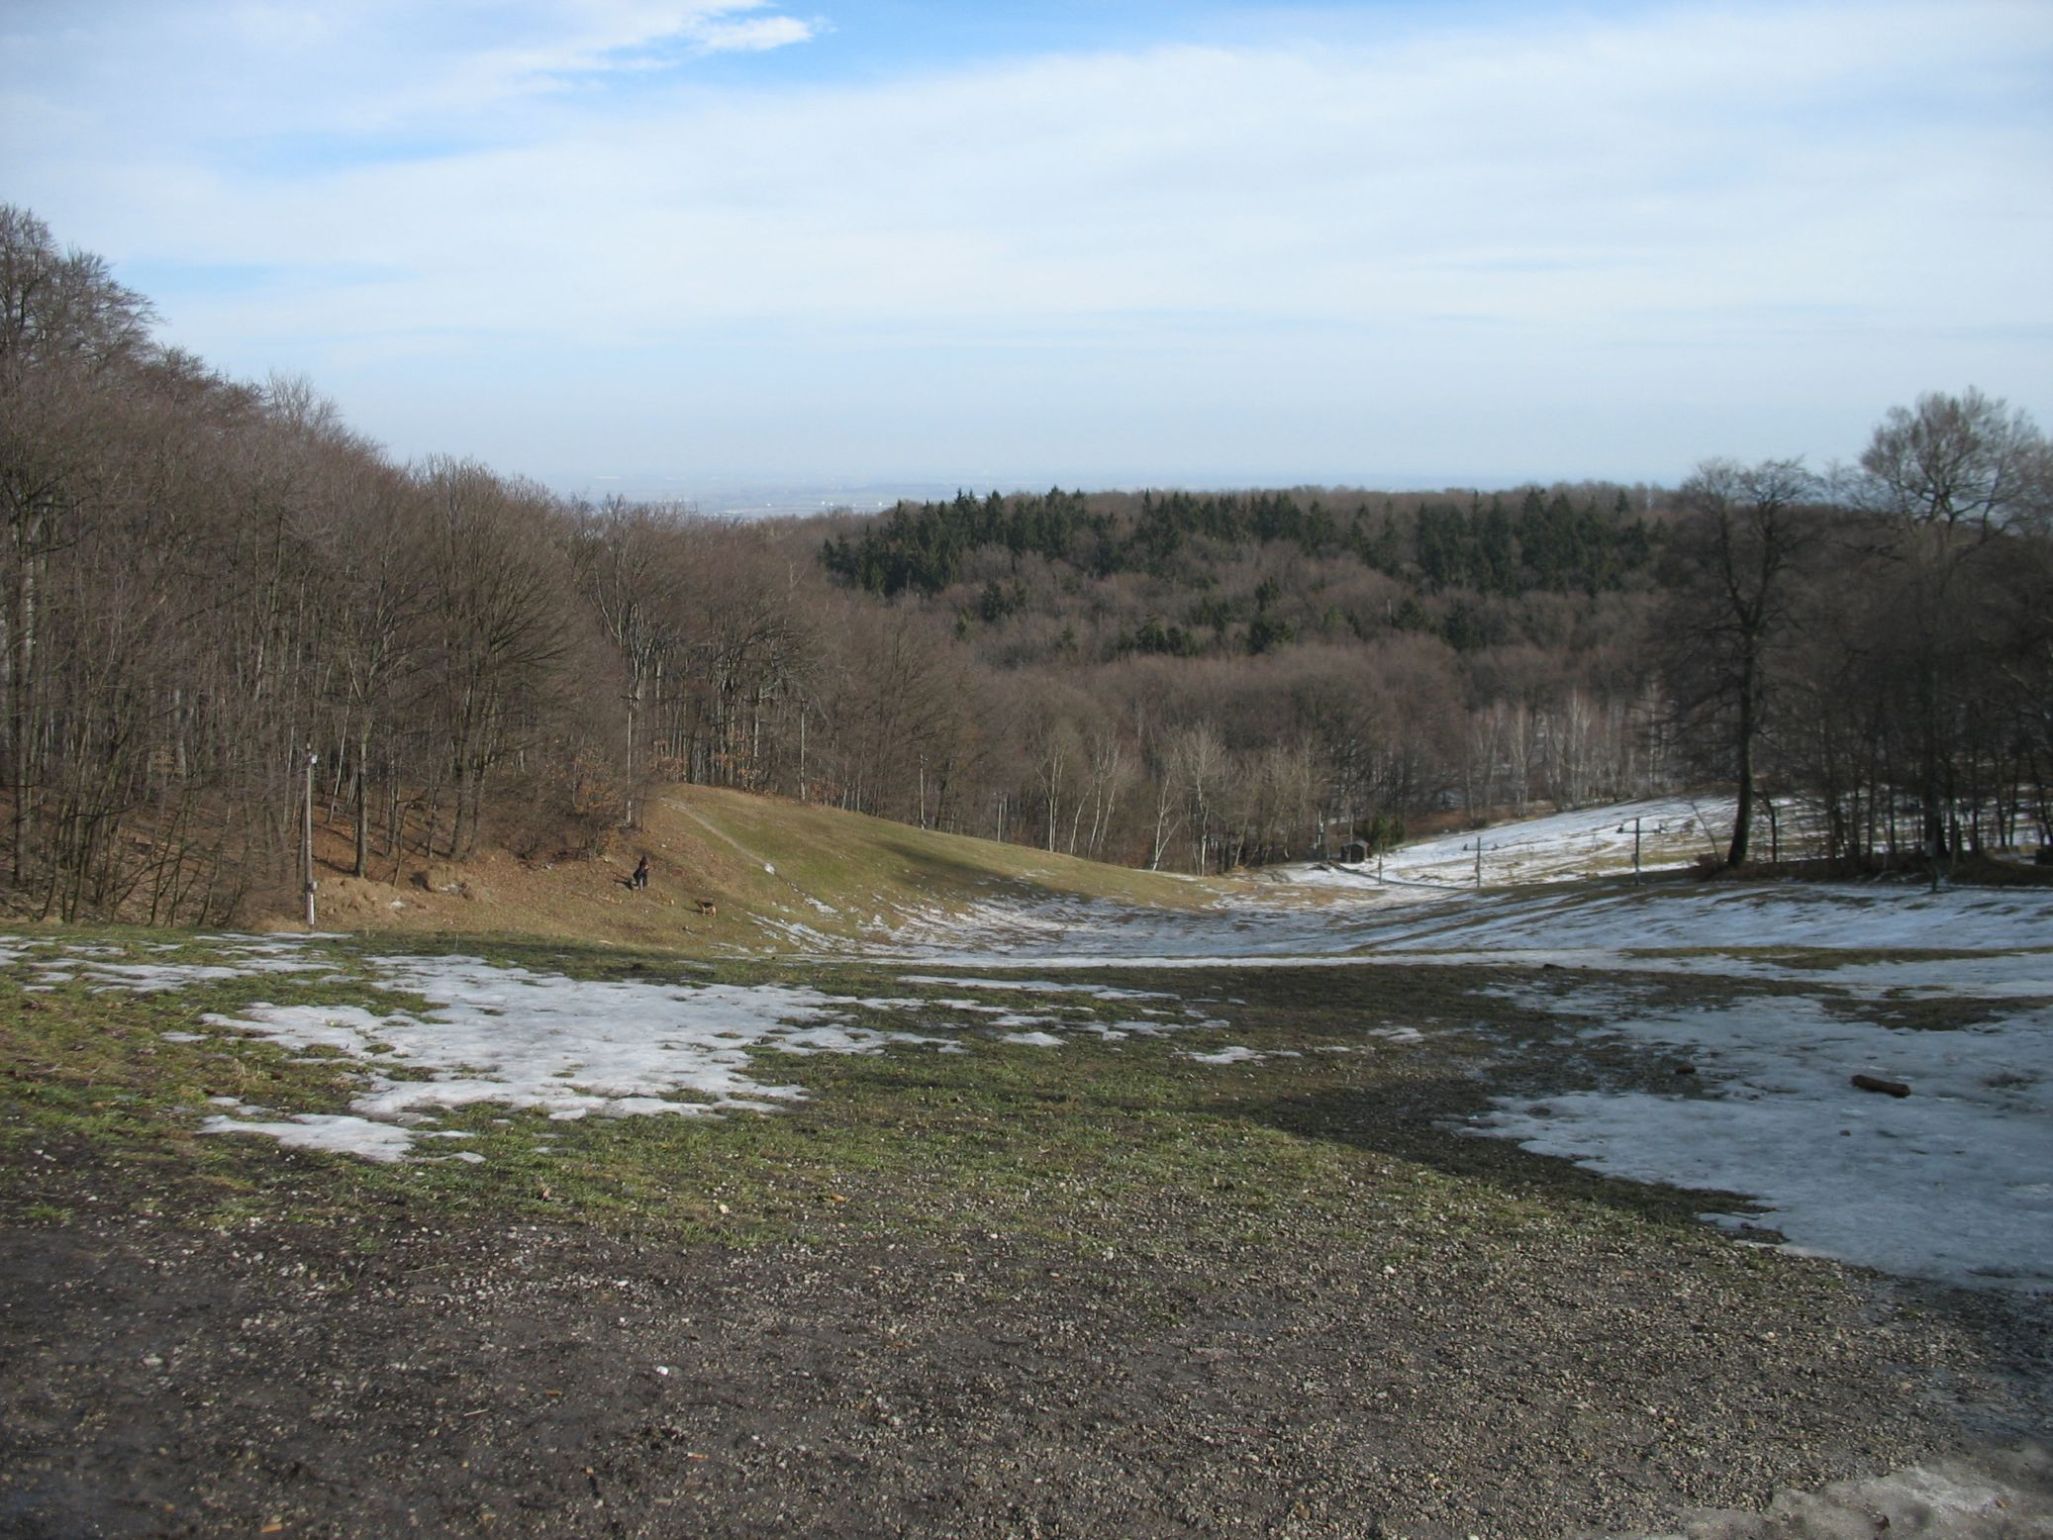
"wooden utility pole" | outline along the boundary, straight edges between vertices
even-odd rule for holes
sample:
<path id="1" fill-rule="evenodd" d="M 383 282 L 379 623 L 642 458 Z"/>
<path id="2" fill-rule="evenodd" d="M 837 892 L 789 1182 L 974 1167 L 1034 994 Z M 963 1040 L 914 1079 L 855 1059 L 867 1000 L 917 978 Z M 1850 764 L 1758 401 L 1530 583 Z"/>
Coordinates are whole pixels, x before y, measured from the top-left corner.
<path id="1" fill-rule="evenodd" d="M 304 921 L 310 931 L 316 924 L 313 844 L 313 814 L 314 774 L 319 755 L 309 750 L 306 756 L 302 830 L 302 853 Z"/>
<path id="2" fill-rule="evenodd" d="M 1642 860 L 1642 817 L 1636 815 L 1632 823 L 1632 830 L 1634 837 L 1633 875 L 1635 884 L 1641 882 Z M 1619 832 L 1624 833 L 1624 826 L 1621 825 Z"/>

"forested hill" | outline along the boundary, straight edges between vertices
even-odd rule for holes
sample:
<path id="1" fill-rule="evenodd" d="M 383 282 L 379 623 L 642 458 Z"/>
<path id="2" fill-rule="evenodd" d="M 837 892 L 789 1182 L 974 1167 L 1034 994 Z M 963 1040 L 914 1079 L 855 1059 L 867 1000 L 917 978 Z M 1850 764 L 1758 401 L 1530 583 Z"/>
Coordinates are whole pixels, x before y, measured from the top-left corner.
<path id="1" fill-rule="evenodd" d="M 1663 717 L 1658 658 L 1646 645 L 1664 590 L 1658 569 L 1672 498 L 1647 487 L 1589 483 L 1502 491 L 1394 492 L 1324 488 L 970 495 L 810 523 L 821 569 L 888 627 L 918 629 L 935 670 L 975 691 L 976 744 L 1006 741 L 1012 774 L 981 784 L 986 831 L 1115 859 L 1202 867 L 1302 853 L 1354 831 L 1382 840 L 1440 818 L 1651 791 L 1694 773 Z M 913 758 L 915 805 L 961 794 L 961 738 L 945 727 Z M 953 701 L 909 720 L 954 722 L 966 708 Z"/>
<path id="2" fill-rule="evenodd" d="M 1532 593 L 1593 596 L 1647 584 L 1656 538 L 1642 510 L 1657 497 L 1647 488 L 1590 486 L 1425 496 L 1323 490 L 1105 493 L 1064 492 L 905 504 L 823 542 L 822 562 L 841 581 L 887 599 L 909 592 L 932 599 L 970 583 L 957 597 L 964 621 L 991 625 L 1027 611 L 1059 616 L 1074 642 L 1077 622 L 1117 621 L 1103 648 L 1111 655 L 1261 653 L 1299 639 L 1347 634 L 1362 640 L 1391 628 L 1435 632 L 1462 653 L 1513 640 L 1512 617 L 1505 608 L 1453 603 L 1427 608 L 1419 600 L 1447 594 L 1511 601 Z M 1402 586 L 1404 596 L 1348 578 L 1374 572 Z M 1284 570 L 1310 575 L 1311 583 L 1294 583 L 1286 606 Z"/>
<path id="3" fill-rule="evenodd" d="M 1423 825 L 1726 781 L 1746 808 L 1801 806 L 1819 847 L 1844 860 L 2053 838 L 2053 457 L 2030 418 L 1972 390 L 1889 410 L 1848 475 L 1826 481 L 1796 461 L 1702 462 L 1672 494 L 1596 483 L 1492 493 L 1062 492 L 902 506 L 876 517 L 733 523 L 672 506 L 572 499 L 467 460 L 392 461 L 303 380 L 237 381 L 155 338 L 149 302 L 20 208 L 0 206 L 0 908 L 42 917 L 210 922 L 293 892 L 307 792 L 359 876 L 498 844 L 548 862 L 635 837 L 648 787 L 670 780 L 729 786 L 1118 862 L 1189 871 L 1273 860 Z"/>

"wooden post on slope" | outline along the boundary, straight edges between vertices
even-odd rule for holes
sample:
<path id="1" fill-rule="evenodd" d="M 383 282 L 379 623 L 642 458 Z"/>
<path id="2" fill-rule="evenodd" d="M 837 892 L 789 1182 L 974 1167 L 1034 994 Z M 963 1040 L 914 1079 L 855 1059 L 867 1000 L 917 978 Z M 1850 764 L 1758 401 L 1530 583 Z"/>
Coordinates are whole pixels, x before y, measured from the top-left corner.
<path id="1" fill-rule="evenodd" d="M 313 844 L 313 815 L 314 771 L 318 763 L 318 755 L 310 749 L 307 754 L 305 769 L 305 789 L 303 811 L 302 869 L 303 873 L 304 922 L 310 931 L 316 924 Z"/>

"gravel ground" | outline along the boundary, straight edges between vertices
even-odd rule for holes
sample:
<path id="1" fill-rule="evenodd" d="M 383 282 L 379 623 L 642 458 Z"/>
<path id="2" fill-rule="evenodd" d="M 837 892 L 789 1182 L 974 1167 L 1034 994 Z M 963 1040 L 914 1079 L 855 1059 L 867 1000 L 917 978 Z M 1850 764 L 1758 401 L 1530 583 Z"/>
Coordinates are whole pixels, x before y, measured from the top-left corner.
<path id="1" fill-rule="evenodd" d="M 913 1248 L 859 1232 L 749 1250 L 625 1240 L 578 1228 L 294 1227 L 267 1223 L 225 1232 L 112 1213 L 121 1195 L 102 1192 L 97 1222 L 0 1228 L 0 1531 L 21 1536 L 283 1534 L 1202 1536 L 1536 1537 L 1674 1529 L 1699 1509 L 1767 1510 L 1774 1493 L 1949 1459 L 1992 1470 L 1992 1450 L 2044 1427 L 2046 1302 L 1903 1291 L 1822 1264 L 1632 1231 L 1590 1239 L 1546 1231 L 1498 1249 L 1451 1245 L 1394 1267 L 1371 1248 L 1271 1244 L 1089 1257 L 1013 1235 Z M 2004 1469 L 2000 1536 L 2053 1533 L 2046 1465 L 2021 1456 Z M 1876 1535 L 1870 1503 L 1864 1528 L 1695 1528 L 1691 1536 Z"/>

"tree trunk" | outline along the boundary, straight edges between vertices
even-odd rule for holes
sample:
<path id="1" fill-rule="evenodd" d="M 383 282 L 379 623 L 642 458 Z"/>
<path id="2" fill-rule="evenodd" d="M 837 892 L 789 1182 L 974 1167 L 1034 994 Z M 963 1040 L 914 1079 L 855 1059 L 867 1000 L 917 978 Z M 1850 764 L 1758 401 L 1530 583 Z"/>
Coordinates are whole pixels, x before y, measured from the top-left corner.
<path id="1" fill-rule="evenodd" d="M 1743 665 L 1740 704 L 1740 720 L 1736 739 L 1737 775 L 1737 801 L 1732 839 L 1725 863 L 1728 868 L 1738 868 L 1746 862 L 1749 852 L 1755 785 L 1755 740 L 1757 732 L 1756 663 L 1749 657 Z"/>

